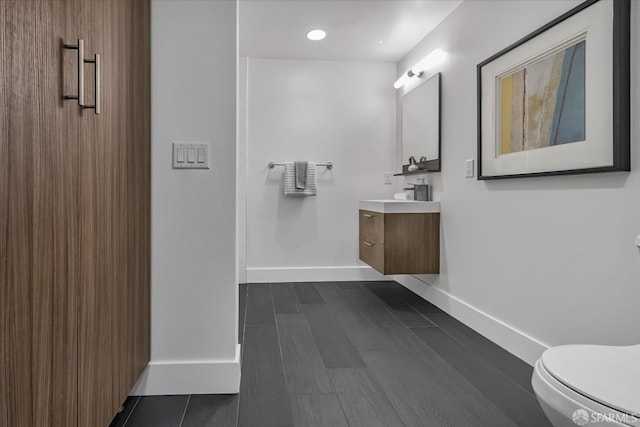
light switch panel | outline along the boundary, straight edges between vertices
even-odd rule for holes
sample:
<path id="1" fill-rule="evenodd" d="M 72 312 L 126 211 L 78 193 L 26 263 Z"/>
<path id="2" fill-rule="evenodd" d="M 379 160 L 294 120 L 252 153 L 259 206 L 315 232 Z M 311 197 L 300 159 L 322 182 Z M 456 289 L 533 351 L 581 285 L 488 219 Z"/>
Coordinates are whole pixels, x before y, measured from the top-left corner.
<path id="1" fill-rule="evenodd" d="M 470 178 L 474 177 L 474 160 L 472 159 L 470 159 L 465 161 L 465 176 L 466 178 Z"/>
<path id="2" fill-rule="evenodd" d="M 392 183 L 392 172 L 384 172 L 384 184 L 387 185 L 391 185 Z"/>
<path id="3" fill-rule="evenodd" d="M 209 143 L 183 143 L 173 142 L 173 169 L 209 169 Z"/>

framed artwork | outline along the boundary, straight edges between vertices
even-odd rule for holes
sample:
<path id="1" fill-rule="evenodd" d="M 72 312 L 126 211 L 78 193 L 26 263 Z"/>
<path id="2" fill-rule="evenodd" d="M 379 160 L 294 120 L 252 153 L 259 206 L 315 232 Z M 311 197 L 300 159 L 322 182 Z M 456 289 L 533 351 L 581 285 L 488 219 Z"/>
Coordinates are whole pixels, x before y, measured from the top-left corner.
<path id="1" fill-rule="evenodd" d="M 477 66 L 478 80 L 478 180 L 491 179 L 630 170 L 630 0 L 590 0 L 585 2 L 481 63 Z"/>

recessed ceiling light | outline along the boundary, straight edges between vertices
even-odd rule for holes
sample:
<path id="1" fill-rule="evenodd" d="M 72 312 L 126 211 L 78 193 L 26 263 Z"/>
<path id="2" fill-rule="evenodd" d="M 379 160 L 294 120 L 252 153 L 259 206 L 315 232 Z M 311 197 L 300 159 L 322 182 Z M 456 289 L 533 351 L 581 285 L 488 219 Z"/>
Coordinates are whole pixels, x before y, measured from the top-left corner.
<path id="1" fill-rule="evenodd" d="M 308 32 L 306 36 L 310 40 L 316 41 L 324 39 L 326 36 L 326 32 L 322 30 L 318 29 L 316 29 Z"/>
<path id="2" fill-rule="evenodd" d="M 379 40 L 378 42 L 379 44 L 383 44 L 384 43 L 383 40 Z"/>

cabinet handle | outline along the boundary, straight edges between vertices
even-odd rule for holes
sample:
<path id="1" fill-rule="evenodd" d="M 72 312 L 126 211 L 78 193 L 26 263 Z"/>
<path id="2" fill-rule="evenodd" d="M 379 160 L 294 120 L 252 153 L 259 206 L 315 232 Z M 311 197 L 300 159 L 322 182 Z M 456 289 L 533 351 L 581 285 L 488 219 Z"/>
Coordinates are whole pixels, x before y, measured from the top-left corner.
<path id="1" fill-rule="evenodd" d="M 366 241 L 363 241 L 364 244 L 370 247 L 371 247 L 373 246 L 374 245 Z"/>
<path id="2" fill-rule="evenodd" d="M 84 72 L 83 68 L 84 62 L 84 42 L 82 39 L 78 39 L 76 45 L 72 45 L 64 44 L 63 47 L 64 49 L 77 50 L 77 66 L 78 70 L 77 91 L 77 95 L 63 95 L 63 99 L 68 100 L 78 100 L 78 105 L 82 107 L 84 104 Z"/>
<path id="3" fill-rule="evenodd" d="M 373 218 L 374 216 L 375 215 L 368 214 L 364 214 L 362 215 L 366 218 Z"/>
<path id="4" fill-rule="evenodd" d="M 101 111 L 100 108 L 100 100 L 101 96 L 100 87 L 100 78 L 101 80 L 100 67 L 101 63 L 100 58 L 100 54 L 94 54 L 94 59 L 84 59 L 84 63 L 94 63 L 94 104 L 84 106 L 84 108 L 89 109 L 94 109 L 96 115 L 99 115 Z"/>

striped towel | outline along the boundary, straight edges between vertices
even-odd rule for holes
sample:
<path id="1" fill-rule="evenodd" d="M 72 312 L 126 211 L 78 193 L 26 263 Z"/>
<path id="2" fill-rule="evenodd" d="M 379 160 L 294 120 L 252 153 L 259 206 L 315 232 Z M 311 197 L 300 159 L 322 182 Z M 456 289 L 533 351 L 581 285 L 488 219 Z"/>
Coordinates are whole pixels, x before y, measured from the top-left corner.
<path id="1" fill-rule="evenodd" d="M 287 196 L 313 196 L 317 195 L 316 163 L 308 162 L 306 174 L 306 189 L 296 189 L 296 173 L 295 164 L 292 162 L 286 162 L 284 169 L 284 194 Z"/>

